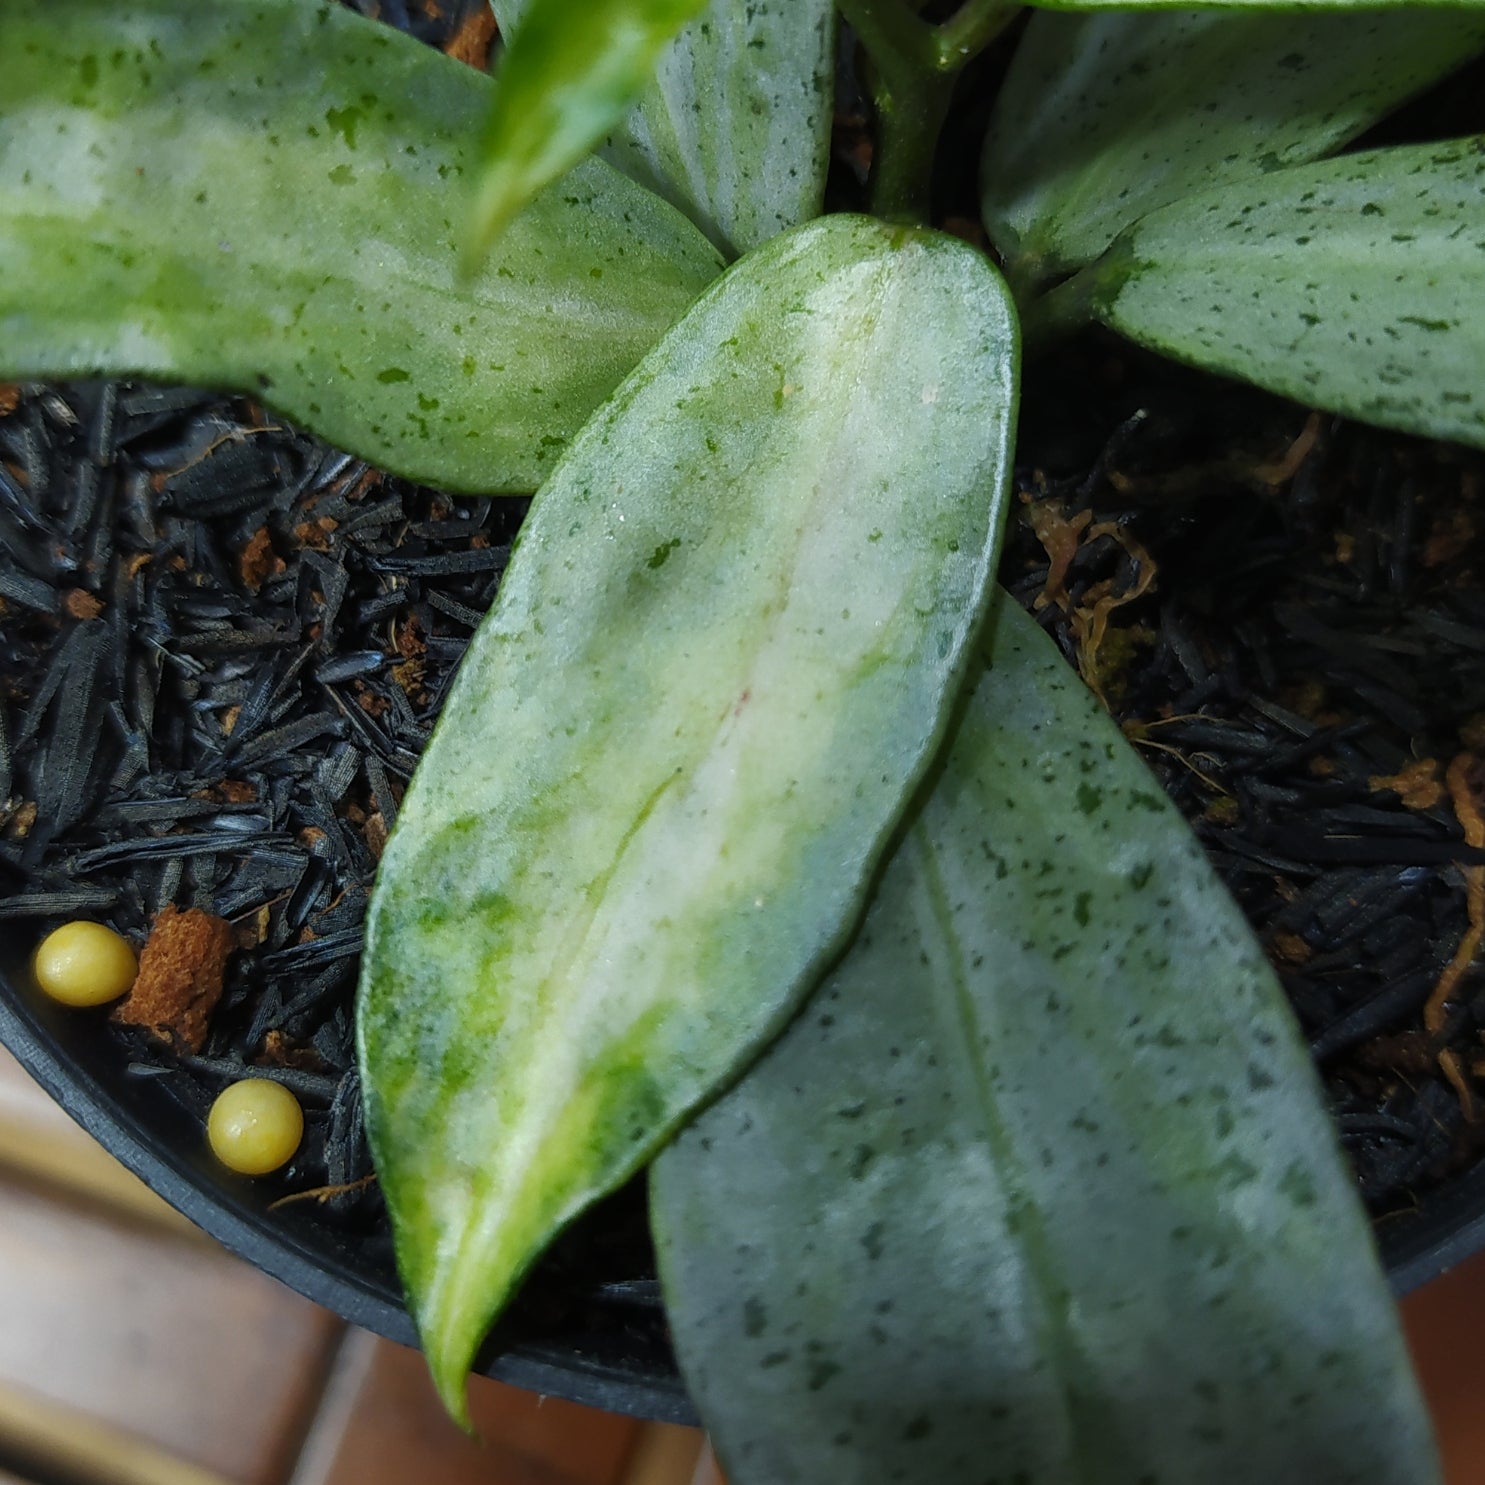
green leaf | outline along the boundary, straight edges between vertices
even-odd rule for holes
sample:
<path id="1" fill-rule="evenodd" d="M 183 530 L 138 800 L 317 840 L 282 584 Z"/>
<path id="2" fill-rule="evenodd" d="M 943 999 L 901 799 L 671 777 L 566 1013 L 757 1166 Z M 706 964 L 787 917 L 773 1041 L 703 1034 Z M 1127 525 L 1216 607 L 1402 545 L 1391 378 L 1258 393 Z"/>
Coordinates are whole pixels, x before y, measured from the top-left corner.
<path id="1" fill-rule="evenodd" d="M 661 55 L 657 74 L 638 104 L 608 138 L 602 153 L 611 163 L 676 205 L 718 245 L 734 255 L 822 212 L 832 113 L 835 32 L 832 0 L 713 0 Z M 491 0 L 503 32 L 517 30 L 535 0 Z"/>
<path id="2" fill-rule="evenodd" d="M 1268 5 L 1246 11 L 1070 16 L 1039 14 L 1032 19 L 998 99 L 983 159 L 983 203 L 986 226 L 1018 278 L 1034 280 L 1092 261 L 1138 217 L 1193 192 L 1326 156 L 1485 47 L 1485 15 L 1405 7 L 1390 13 L 1272 14 Z"/>
<path id="3" fill-rule="evenodd" d="M 740 262 L 693 309 L 584 429 L 533 504 L 494 609 L 476 636 L 388 843 L 371 905 L 358 1020 L 369 1137 L 395 1228 L 401 1270 L 437 1384 L 454 1411 L 477 1343 L 531 1258 L 570 1217 L 648 1160 L 682 1118 L 771 1037 L 848 933 L 883 843 L 938 742 L 985 603 L 1003 514 L 1015 401 L 1016 329 L 1004 286 L 982 255 L 945 236 L 835 215 L 778 237 Z"/>
<path id="4" fill-rule="evenodd" d="M 0 377 L 136 373 L 250 391 L 327 438 L 400 473 L 464 491 L 533 490 L 559 449 L 719 270 L 717 253 L 670 208 L 597 162 L 583 166 L 531 207 L 478 278 L 460 282 L 455 242 L 470 149 L 490 91 L 487 78 L 337 5 L 265 0 L 222 6 L 183 0 L 3 1 L 0 20 Z"/>
<path id="5" fill-rule="evenodd" d="M 1030 1485 L 1247 1485 L 1264 1480 L 1332 1485 L 1427 1485 L 1438 1478 L 1425 1422 L 1364 1217 L 1286 1005 L 1248 929 L 1170 803 L 1034 622 L 1003 598 L 988 654 L 924 804 L 890 862 L 856 943 L 780 1042 L 654 1164 L 651 1201 L 667 1307 L 685 1378 L 734 1485 L 995 1480 Z"/>
<path id="6" fill-rule="evenodd" d="M 1067 289 L 1106 323 L 1139 342 L 1188 363 L 1240 377 L 1307 403 L 1388 427 L 1485 446 L 1485 319 L 1478 311 L 1485 298 L 1485 135 L 1473 139 L 1356 154 L 1247 181 L 1184 200 L 1146 217 Z"/>
<path id="7" fill-rule="evenodd" d="M 652 76 L 657 58 L 679 29 L 700 10 L 707 0 L 528 0 L 519 33 L 506 48 L 500 64 L 483 137 L 481 166 L 465 252 L 466 265 L 472 269 L 536 194 L 583 159 L 635 101 Z"/>

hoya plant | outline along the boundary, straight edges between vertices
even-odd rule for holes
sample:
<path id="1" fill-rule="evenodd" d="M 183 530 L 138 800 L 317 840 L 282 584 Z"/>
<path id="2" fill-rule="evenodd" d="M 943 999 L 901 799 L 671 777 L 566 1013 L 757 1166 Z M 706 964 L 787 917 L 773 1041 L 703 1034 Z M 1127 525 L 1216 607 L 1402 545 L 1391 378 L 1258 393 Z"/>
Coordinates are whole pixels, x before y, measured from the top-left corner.
<path id="1" fill-rule="evenodd" d="M 129 372 L 239 389 L 388 469 L 466 493 L 536 492 L 517 550 L 411 786 L 383 860 L 366 930 L 358 1030 L 369 1133 L 407 1292 L 436 1383 L 457 1418 L 473 1354 L 537 1255 L 578 1212 L 646 1166 L 666 1303 L 684 1376 L 734 1481 L 1235 1482 L 1265 1478 L 1412 1485 L 1438 1474 L 1368 1230 L 1276 979 L 1185 825 L 1041 629 L 995 589 L 1023 358 L 1085 323 L 1330 411 L 1413 433 L 1485 446 L 1485 137 L 1356 150 L 1378 120 L 1485 49 L 1485 10 L 1241 4 L 1200 13 L 1086 2 L 1076 16 L 982 0 L 494 0 L 505 48 L 492 80 L 321 0 L 9 0 L 0 10 L 0 377 Z M 933 230 L 929 184 L 954 88 L 992 41 L 1008 56 L 981 160 L 985 249 Z M 843 34 L 874 104 L 871 214 L 824 214 L 833 84 Z"/>

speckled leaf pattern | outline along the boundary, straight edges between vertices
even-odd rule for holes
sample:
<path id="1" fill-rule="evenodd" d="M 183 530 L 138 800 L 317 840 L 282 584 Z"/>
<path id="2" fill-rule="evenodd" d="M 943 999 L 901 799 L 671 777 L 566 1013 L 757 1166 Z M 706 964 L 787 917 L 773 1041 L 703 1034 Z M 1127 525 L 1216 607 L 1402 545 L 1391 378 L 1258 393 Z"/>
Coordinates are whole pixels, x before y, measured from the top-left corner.
<path id="1" fill-rule="evenodd" d="M 325 437 L 402 474 L 469 492 L 534 489 L 570 437 L 721 268 L 717 252 L 674 211 L 600 163 L 588 163 L 551 189 L 515 224 L 486 269 L 470 282 L 458 278 L 456 244 L 489 79 L 339 5 L 293 0 L 207 5 L 188 0 L 3 1 L 0 16 L 0 378 L 136 373 L 248 391 Z"/>
<path id="2" fill-rule="evenodd" d="M 682 26 L 700 10 L 707 0 L 528 0 L 518 38 L 505 48 L 498 68 L 484 135 L 467 258 L 476 263 L 537 192 L 581 161 L 634 104 L 651 78 L 658 57 Z"/>
<path id="3" fill-rule="evenodd" d="M 1323 157 L 1358 135 L 1395 107 L 1485 47 L 1485 12 L 1409 8 L 1385 12 L 1273 14 L 1270 5 L 1238 10 L 1033 17 L 996 104 L 981 166 L 986 227 L 1019 276 L 1032 280 L 1090 262 L 1139 216 L 1197 190 Z"/>
<path id="4" fill-rule="evenodd" d="M 1040 629 L 1010 601 L 1001 602 L 987 658 L 919 814 L 891 859 L 856 943 L 778 1044 L 659 1158 L 651 1172 L 652 1211 L 670 1320 L 684 1374 L 733 1484 L 1082 1485 L 1428 1485 L 1438 1479 L 1428 1432 L 1370 1235 L 1286 1004 L 1245 924 L 1167 798 Z"/>
<path id="5" fill-rule="evenodd" d="M 822 212 L 833 103 L 835 28 L 832 0 L 712 0 L 660 58 L 657 76 L 637 106 L 608 140 L 602 152 L 611 163 L 678 206 L 719 246 L 736 255 Z M 491 0 L 502 29 L 517 29 L 536 0 Z"/>
<path id="6" fill-rule="evenodd" d="M 1485 143 L 1479 138 L 1371 152 L 1296 168 L 1191 198 L 1156 212 L 1130 230 L 1072 291 L 1086 294 L 1100 319 L 1139 342 L 1194 365 L 1238 376 L 1312 405 L 1385 426 L 1485 447 Z"/>
<path id="7" fill-rule="evenodd" d="M 688 314 L 586 427 L 533 504 L 495 606 L 473 641 L 383 858 L 370 912 L 358 1018 L 369 1137 L 396 1232 L 400 1265 L 436 1381 L 455 1410 L 477 1342 L 534 1254 L 576 1212 L 648 1160 L 677 1124 L 774 1033 L 853 926 L 874 861 L 941 737 L 988 593 L 1004 500 L 1015 399 L 1016 331 L 1005 287 L 983 256 L 951 237 L 835 215 L 778 237 L 740 262 Z"/>

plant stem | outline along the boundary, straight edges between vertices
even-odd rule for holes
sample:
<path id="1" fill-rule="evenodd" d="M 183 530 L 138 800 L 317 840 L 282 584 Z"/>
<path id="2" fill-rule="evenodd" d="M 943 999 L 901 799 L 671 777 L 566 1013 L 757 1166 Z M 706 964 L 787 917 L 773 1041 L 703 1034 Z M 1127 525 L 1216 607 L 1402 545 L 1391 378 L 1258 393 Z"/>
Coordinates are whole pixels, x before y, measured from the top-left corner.
<path id="1" fill-rule="evenodd" d="M 886 86 L 899 86 L 937 65 L 933 28 L 918 17 L 900 0 L 837 0 L 837 7 L 871 57 Z"/>
<path id="2" fill-rule="evenodd" d="M 957 71 L 995 39 L 1022 9 L 1021 5 L 1003 0 L 965 0 L 960 9 L 934 31 L 940 71 Z"/>
<path id="3" fill-rule="evenodd" d="M 1094 318 L 1094 299 L 1101 282 L 1095 271 L 1099 265 L 1094 264 L 1036 297 L 1019 303 L 1023 349 L 1029 355 L 1080 329 Z"/>
<path id="4" fill-rule="evenodd" d="M 871 208 L 876 215 L 890 221 L 924 224 L 929 220 L 931 203 L 931 166 L 949 102 L 946 91 L 917 88 L 906 94 L 879 94 L 877 98 L 878 135 L 871 179 Z"/>
<path id="5" fill-rule="evenodd" d="M 857 35 L 872 62 L 872 91 L 878 126 L 871 187 L 872 211 L 888 220 L 923 223 L 928 220 L 933 157 L 952 96 L 954 76 L 1018 13 L 1019 5 L 1003 0 L 967 0 L 951 19 L 937 28 L 921 20 L 903 0 L 837 0 L 838 9 Z"/>

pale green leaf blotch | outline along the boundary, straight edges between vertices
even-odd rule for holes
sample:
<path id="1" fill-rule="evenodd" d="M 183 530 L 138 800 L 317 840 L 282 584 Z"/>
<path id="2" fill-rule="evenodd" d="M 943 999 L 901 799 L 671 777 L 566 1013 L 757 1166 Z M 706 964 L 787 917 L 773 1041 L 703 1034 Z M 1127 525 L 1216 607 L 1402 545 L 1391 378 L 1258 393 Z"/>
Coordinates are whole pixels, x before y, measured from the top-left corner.
<path id="1" fill-rule="evenodd" d="M 475 637 L 386 850 L 371 907 L 358 1017 L 368 1131 L 396 1234 L 401 1270 L 439 1388 L 456 1411 L 476 1344 L 532 1258 L 567 1219 L 649 1159 L 679 1121 L 771 1037 L 849 931 L 882 845 L 937 744 L 987 598 L 1004 505 L 1016 395 L 1016 330 L 1005 287 L 983 256 L 950 237 L 836 215 L 778 237 L 740 262 L 690 312 L 586 427 L 534 503 L 493 611 Z"/>

